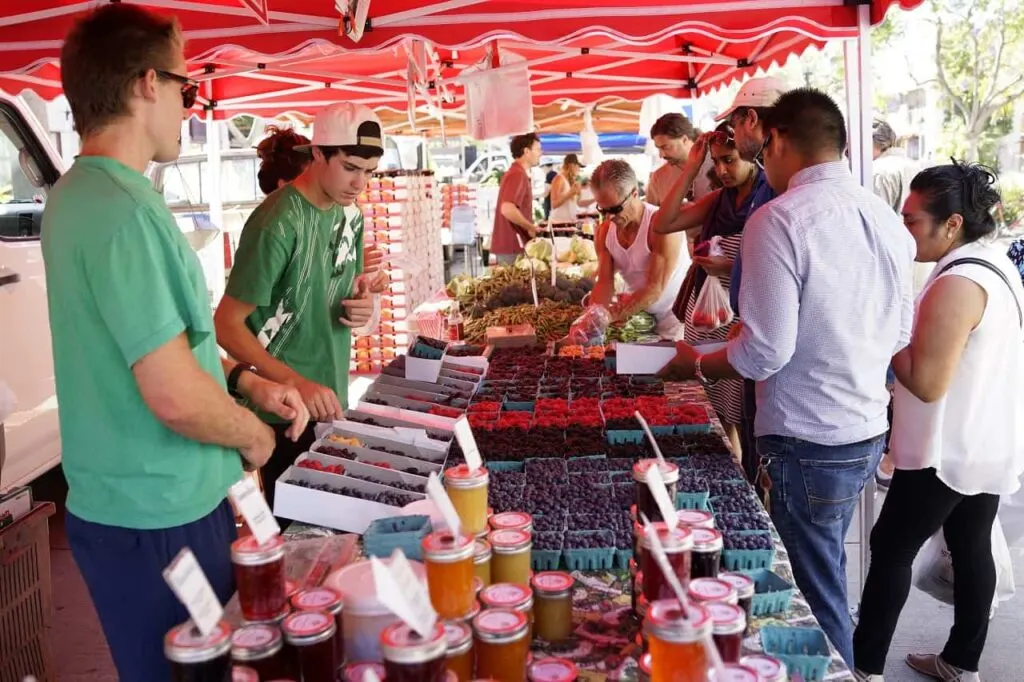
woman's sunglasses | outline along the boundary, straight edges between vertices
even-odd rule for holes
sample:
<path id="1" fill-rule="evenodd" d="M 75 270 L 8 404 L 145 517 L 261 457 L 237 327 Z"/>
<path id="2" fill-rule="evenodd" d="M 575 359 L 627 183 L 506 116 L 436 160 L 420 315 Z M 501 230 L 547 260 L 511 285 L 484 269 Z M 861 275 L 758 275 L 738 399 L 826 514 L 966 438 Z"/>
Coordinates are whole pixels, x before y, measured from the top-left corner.
<path id="1" fill-rule="evenodd" d="M 191 109 L 197 101 L 199 84 L 192 79 L 172 72 L 156 69 L 155 72 L 159 78 L 176 82 L 181 84 L 181 88 L 182 104 L 185 109 Z"/>
<path id="2" fill-rule="evenodd" d="M 721 131 L 714 131 L 711 135 L 710 140 L 712 144 L 719 146 L 734 146 L 734 136 L 732 131 L 719 130 Z"/>
<path id="3" fill-rule="evenodd" d="M 630 198 L 632 198 L 637 189 L 634 189 L 628 193 L 624 199 L 617 205 L 605 208 L 598 207 L 598 211 L 601 215 L 606 217 L 611 216 L 618 215 L 622 213 L 626 204 Z"/>

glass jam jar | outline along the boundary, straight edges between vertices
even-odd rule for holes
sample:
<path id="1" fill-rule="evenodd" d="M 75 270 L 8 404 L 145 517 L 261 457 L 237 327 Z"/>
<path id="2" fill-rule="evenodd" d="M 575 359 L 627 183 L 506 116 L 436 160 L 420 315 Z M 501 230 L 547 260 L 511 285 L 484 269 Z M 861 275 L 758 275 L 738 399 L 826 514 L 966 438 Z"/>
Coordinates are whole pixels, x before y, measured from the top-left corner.
<path id="1" fill-rule="evenodd" d="M 260 682 L 260 676 L 255 670 L 249 667 L 239 666 L 235 665 L 232 669 L 231 676 L 231 682 Z"/>
<path id="2" fill-rule="evenodd" d="M 296 591 L 290 599 L 291 607 L 297 611 L 325 611 L 335 618 L 337 633 L 343 633 L 343 598 L 337 591 L 328 587 L 318 587 Z M 340 636 L 335 638 L 339 666 L 345 663 L 344 638 Z"/>
<path id="3" fill-rule="evenodd" d="M 470 682 L 473 678 L 474 664 L 473 653 L 473 639 L 471 626 L 459 621 L 448 621 L 444 623 L 447 645 L 447 668 L 456 675 L 459 682 Z"/>
<path id="4" fill-rule="evenodd" d="M 632 606 L 634 614 L 642 620 L 642 615 L 640 611 L 640 605 L 641 601 L 647 602 L 643 596 L 643 574 L 640 570 L 633 579 L 632 600 Z"/>
<path id="5" fill-rule="evenodd" d="M 488 529 L 488 508 L 487 504 L 489 475 L 485 466 L 475 471 L 470 471 L 467 465 L 461 464 L 444 471 L 444 481 L 446 490 L 459 516 L 464 532 L 475 537 Z"/>
<path id="6" fill-rule="evenodd" d="M 334 617 L 326 612 L 305 611 L 290 614 L 283 620 L 282 629 L 286 642 L 293 651 L 298 670 L 298 677 L 304 682 L 335 682 L 340 665 L 337 659 L 335 639 L 338 634 Z"/>
<path id="7" fill-rule="evenodd" d="M 491 572 L 492 550 L 490 543 L 483 539 L 476 539 L 474 549 L 474 575 L 481 580 L 484 587 L 491 583 Z"/>
<path id="8" fill-rule="evenodd" d="M 289 662 L 284 650 L 284 644 L 280 629 L 276 625 L 262 624 L 249 624 L 239 628 L 233 633 L 231 641 L 231 655 L 234 662 L 238 665 L 252 668 L 259 675 L 259 679 L 266 680 L 283 679 L 292 677 L 296 674 Z"/>
<path id="9" fill-rule="evenodd" d="M 691 558 L 691 579 L 704 578 L 715 578 L 719 575 L 723 545 L 723 535 L 716 529 L 696 528 L 692 530 L 693 548 Z"/>
<path id="10" fill-rule="evenodd" d="M 531 561 L 532 536 L 529 532 L 520 530 L 502 530 L 491 532 L 487 539 L 491 545 L 493 553 L 491 564 L 491 579 L 493 583 L 514 583 L 524 585 L 529 585 Z"/>
<path id="11" fill-rule="evenodd" d="M 712 513 L 704 510 L 693 510 L 685 509 L 677 511 L 677 517 L 680 523 L 691 528 L 698 528 L 715 529 L 715 521 Z"/>
<path id="12" fill-rule="evenodd" d="M 232 631 L 229 625 L 224 621 L 219 622 L 208 636 L 203 636 L 190 620 L 173 628 L 164 637 L 164 655 L 171 665 L 173 682 L 222 682 L 230 677 L 232 665 L 230 656 Z"/>
<path id="13" fill-rule="evenodd" d="M 644 653 L 638 661 L 638 677 L 637 675 L 638 682 L 651 682 L 652 678 L 651 673 L 651 657 L 650 653 Z"/>
<path id="14" fill-rule="evenodd" d="M 382 664 L 374 662 L 361 662 L 348 665 L 344 668 L 340 682 L 363 682 L 363 676 L 368 670 L 372 670 L 380 680 L 385 680 L 385 669 Z"/>
<path id="15" fill-rule="evenodd" d="M 530 631 L 528 639 L 532 640 L 532 630 L 534 623 L 534 599 L 531 591 L 527 586 L 511 583 L 495 583 L 481 591 L 480 600 L 484 609 L 505 609 L 517 611 L 526 615 Z"/>
<path id="16" fill-rule="evenodd" d="M 428 588 L 432 604 L 439 617 L 443 619 L 455 619 L 463 617 L 470 612 L 475 595 L 473 591 L 475 541 L 473 537 L 464 533 L 457 537 L 447 530 L 432 532 L 423 539 L 422 545 Z"/>
<path id="17" fill-rule="evenodd" d="M 521 530 L 527 532 L 532 533 L 533 529 L 532 517 L 529 513 L 514 511 L 497 513 L 489 518 L 490 529 L 494 531 L 501 530 Z"/>
<path id="18" fill-rule="evenodd" d="M 712 619 L 712 625 L 713 639 L 723 661 L 727 663 L 738 663 L 741 654 L 743 635 L 746 628 L 746 618 L 742 609 L 738 606 L 719 602 L 704 604 Z"/>
<path id="19" fill-rule="evenodd" d="M 762 682 L 762 679 L 756 670 L 738 663 L 726 663 L 723 667 L 723 674 L 719 675 L 717 671 L 712 670 L 709 679 L 712 682 Z"/>
<path id="20" fill-rule="evenodd" d="M 660 510 L 647 484 L 647 473 L 650 468 L 658 464 L 658 459 L 641 459 L 635 463 L 632 471 L 635 487 L 637 514 L 637 522 L 642 523 L 644 514 L 651 522 L 664 520 Z M 670 500 L 674 502 L 676 497 L 679 474 L 679 466 L 667 461 L 660 469 Z"/>
<path id="21" fill-rule="evenodd" d="M 528 632 L 529 626 L 527 616 L 521 612 L 504 609 L 488 609 L 481 612 L 473 621 L 475 644 L 476 673 L 478 678 L 489 678 L 499 682 L 526 682 L 526 675 L 530 644 Z"/>
<path id="22" fill-rule="evenodd" d="M 534 634 L 545 641 L 553 643 L 562 642 L 570 638 L 573 632 L 572 593 L 575 581 L 568 573 L 551 571 L 536 573 L 531 580 L 534 596 Z"/>
<path id="23" fill-rule="evenodd" d="M 637 584 L 636 579 L 638 570 L 638 566 L 635 558 L 630 558 L 628 565 L 628 580 L 627 585 L 630 590 L 631 604 L 631 609 L 634 614 L 636 613 L 636 607 L 638 592 L 636 588 Z"/>
<path id="24" fill-rule="evenodd" d="M 234 541 L 231 546 L 231 558 L 234 568 L 240 606 L 243 618 L 247 621 L 264 621 L 271 620 L 278 616 L 287 605 L 286 584 L 284 560 L 284 539 L 278 534 L 261 546 L 252 535 Z"/>
<path id="25" fill-rule="evenodd" d="M 756 671 L 759 676 L 761 682 L 785 682 L 788 678 L 788 671 L 785 664 L 781 661 L 771 656 L 764 654 L 755 654 L 740 658 L 740 665 L 750 668 Z"/>
<path id="26" fill-rule="evenodd" d="M 652 666 L 652 679 L 656 682 L 669 682 L 677 680 L 695 681 L 706 680 L 709 665 L 703 643 L 710 634 L 711 620 L 707 611 L 698 605 L 689 605 L 684 613 L 677 599 L 655 601 L 650 605 L 644 627 L 648 635 Z"/>
<path id="27" fill-rule="evenodd" d="M 528 682 L 575 682 L 578 677 L 578 670 L 572 662 L 564 659 L 554 658 L 548 658 L 532 662 L 528 668 Z"/>
<path id="28" fill-rule="evenodd" d="M 738 603 L 737 593 L 729 583 L 716 578 L 699 578 L 691 581 L 687 591 L 690 601 L 699 604 L 718 602 L 734 605 Z"/>
<path id="29" fill-rule="evenodd" d="M 752 617 L 752 602 L 756 587 L 755 581 L 745 574 L 733 572 L 721 572 L 718 577 L 721 580 L 730 584 L 737 593 L 738 605 L 743 609 L 746 619 L 747 627 L 744 634 L 749 633 Z"/>
<path id="30" fill-rule="evenodd" d="M 658 536 L 674 575 L 685 588 L 690 580 L 691 569 L 692 531 L 687 527 L 679 525 L 672 532 L 664 522 L 656 522 L 651 525 Z M 650 549 L 652 540 L 645 531 L 642 541 L 644 551 L 641 558 L 640 569 L 644 576 L 643 593 L 649 602 L 673 597 L 674 593 Z"/>
<path id="31" fill-rule="evenodd" d="M 398 622 L 386 628 L 381 635 L 381 648 L 387 682 L 445 682 L 447 671 L 447 661 L 446 657 L 447 641 L 445 626 L 442 622 L 436 622 L 429 638 L 422 637 L 404 622 Z"/>

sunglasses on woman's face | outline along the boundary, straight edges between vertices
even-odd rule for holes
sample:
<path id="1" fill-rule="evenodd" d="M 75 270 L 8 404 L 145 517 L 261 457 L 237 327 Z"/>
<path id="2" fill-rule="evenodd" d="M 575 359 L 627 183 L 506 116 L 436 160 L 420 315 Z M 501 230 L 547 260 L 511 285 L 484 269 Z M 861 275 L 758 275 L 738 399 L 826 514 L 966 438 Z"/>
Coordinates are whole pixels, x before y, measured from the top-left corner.
<path id="1" fill-rule="evenodd" d="M 628 201 L 633 196 L 636 191 L 636 188 L 628 193 L 624 199 L 617 205 L 605 208 L 598 207 L 598 211 L 603 217 L 608 217 L 621 214 L 623 212 L 625 205 Z"/>
<path id="2" fill-rule="evenodd" d="M 734 136 L 732 131 L 726 131 L 716 131 L 711 134 L 711 143 L 720 146 L 730 146 L 734 144 Z"/>
<path id="3" fill-rule="evenodd" d="M 172 72 L 156 69 L 155 72 L 159 78 L 176 82 L 181 84 L 181 92 L 183 108 L 190 109 L 194 106 L 197 98 L 199 84 L 192 79 Z"/>

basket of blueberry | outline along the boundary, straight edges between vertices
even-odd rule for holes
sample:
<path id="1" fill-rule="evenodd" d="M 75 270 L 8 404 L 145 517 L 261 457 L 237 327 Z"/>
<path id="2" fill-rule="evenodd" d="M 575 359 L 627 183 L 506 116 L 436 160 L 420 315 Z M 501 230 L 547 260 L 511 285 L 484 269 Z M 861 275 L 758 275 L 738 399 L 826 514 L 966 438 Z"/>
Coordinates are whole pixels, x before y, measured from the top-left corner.
<path id="1" fill-rule="evenodd" d="M 740 534 L 725 531 L 723 540 L 724 544 L 722 559 L 723 564 L 728 571 L 751 571 L 756 569 L 767 568 L 771 566 L 775 556 L 775 550 L 770 533 Z"/>
<path id="2" fill-rule="evenodd" d="M 563 548 L 564 531 L 542 531 L 534 533 L 533 545 L 531 555 L 531 565 L 534 571 L 556 570 L 560 564 Z M 541 517 L 534 517 L 535 529 L 537 520 Z"/>
<path id="3" fill-rule="evenodd" d="M 408 559 L 422 560 L 421 540 L 431 531 L 430 520 L 428 516 L 413 515 L 378 519 L 372 522 L 363 535 L 364 552 L 369 556 L 389 557 L 396 548 L 401 549 Z"/>

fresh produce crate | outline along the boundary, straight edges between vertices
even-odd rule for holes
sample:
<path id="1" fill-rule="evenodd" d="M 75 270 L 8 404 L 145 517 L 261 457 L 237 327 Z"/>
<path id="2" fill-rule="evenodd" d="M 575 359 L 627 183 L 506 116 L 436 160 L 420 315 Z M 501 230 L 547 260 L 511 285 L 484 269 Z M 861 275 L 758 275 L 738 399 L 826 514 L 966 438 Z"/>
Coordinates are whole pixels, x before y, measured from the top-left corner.
<path id="1" fill-rule="evenodd" d="M 630 549 L 616 549 L 615 554 L 615 563 L 614 561 L 615 568 L 623 570 L 628 569 L 630 560 L 633 558 L 633 551 Z"/>
<path id="2" fill-rule="evenodd" d="M 612 568 L 616 552 L 614 534 L 610 531 L 568 531 L 566 535 L 562 553 L 569 570 L 606 570 Z M 579 542 L 598 546 L 597 547 L 575 548 L 571 546 Z"/>
<path id="3" fill-rule="evenodd" d="M 686 509 L 707 511 L 709 508 L 709 494 L 706 490 L 702 492 L 677 492 L 675 503 L 676 510 Z"/>
<path id="4" fill-rule="evenodd" d="M 563 550 L 564 532 L 537 532 L 534 537 L 534 543 L 531 553 L 531 567 L 536 571 L 556 570 L 560 566 Z"/>
<path id="5" fill-rule="evenodd" d="M 519 472 L 523 471 L 524 465 L 524 461 L 485 461 L 485 467 L 491 472 Z"/>
<path id="6" fill-rule="evenodd" d="M 624 444 L 639 444 L 643 443 L 646 436 L 643 430 L 610 430 L 606 431 L 608 443 L 613 445 Z"/>
<path id="7" fill-rule="evenodd" d="M 674 427 L 676 434 L 681 435 L 704 434 L 712 433 L 712 426 L 709 422 L 708 424 L 679 424 Z"/>
<path id="8" fill-rule="evenodd" d="M 723 550 L 722 561 L 727 571 L 742 571 L 746 572 L 761 569 L 767 569 L 772 566 L 776 551 L 773 546 L 771 549 L 751 550 L 741 550 L 735 549 Z"/>
<path id="9" fill-rule="evenodd" d="M 798 673 L 809 682 L 823 680 L 831 660 L 831 656 L 827 640 L 823 631 L 817 628 L 773 626 L 762 627 L 760 634 L 763 648 L 766 653 L 784 662 L 791 674 Z"/>
<path id="10" fill-rule="evenodd" d="M 431 530 L 431 523 L 428 516 L 411 515 L 379 519 L 372 522 L 363 535 L 364 552 L 369 556 L 389 557 L 396 548 L 401 549 L 408 559 L 422 560 L 422 551 L 421 542 Z"/>
<path id="11" fill-rule="evenodd" d="M 783 613 L 789 609 L 794 593 L 794 587 L 782 577 L 767 569 L 758 569 L 747 574 L 755 581 L 755 594 L 752 600 L 752 615 L 757 616 L 764 616 Z"/>

